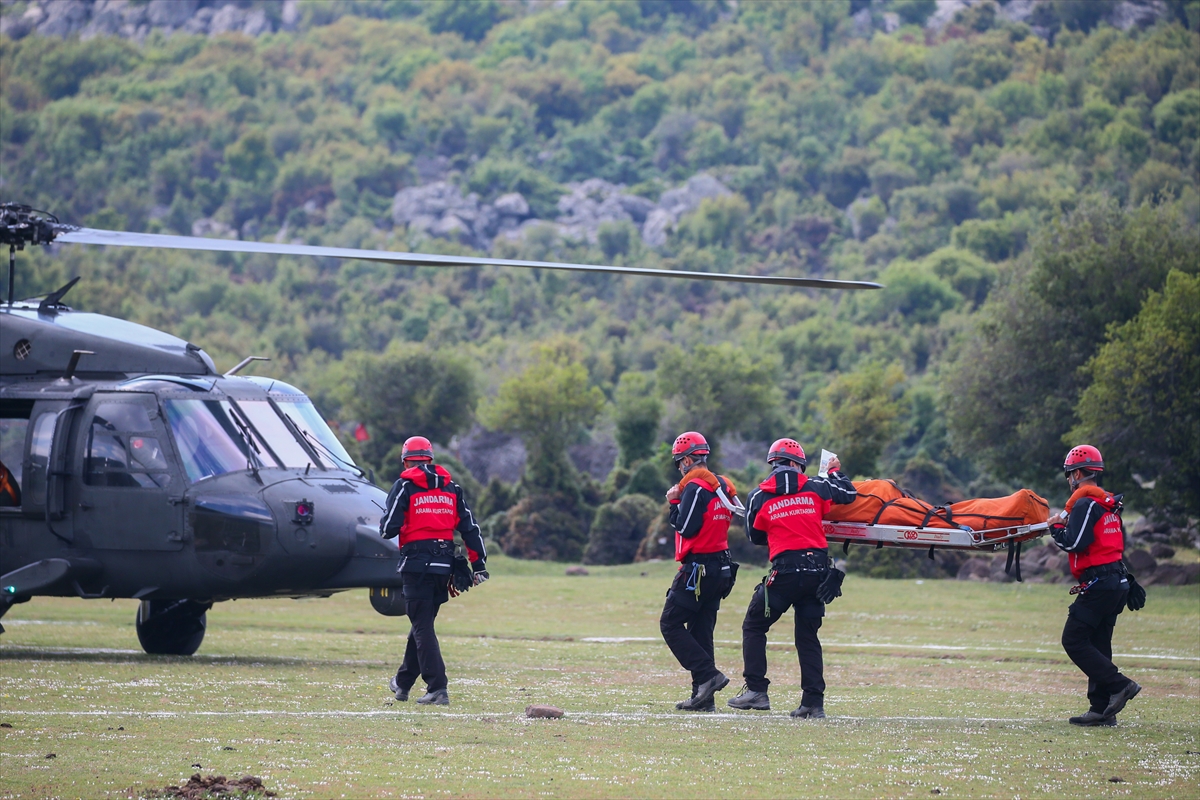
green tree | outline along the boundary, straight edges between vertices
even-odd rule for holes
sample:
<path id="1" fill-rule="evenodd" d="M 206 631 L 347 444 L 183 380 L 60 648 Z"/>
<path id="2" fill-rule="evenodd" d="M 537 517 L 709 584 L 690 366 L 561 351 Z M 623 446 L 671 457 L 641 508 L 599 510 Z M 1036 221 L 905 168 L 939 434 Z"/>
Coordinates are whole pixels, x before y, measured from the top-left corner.
<path id="1" fill-rule="evenodd" d="M 641 494 L 631 494 L 620 498 L 614 502 L 601 505 L 597 510 L 595 519 L 591 527 L 587 547 L 583 555 L 584 564 L 620 564 L 632 562 L 642 541 L 645 537 L 649 525 L 659 513 L 661 504 Z"/>
<path id="2" fill-rule="evenodd" d="M 690 354 L 677 347 L 664 353 L 659 361 L 658 384 L 664 397 L 679 406 L 678 424 L 702 433 L 714 447 L 714 459 L 718 455 L 715 449 L 718 439 L 728 433 L 740 433 L 748 437 L 767 438 L 772 435 L 772 425 L 778 421 L 778 410 L 781 398 L 776 382 L 778 363 L 773 357 L 752 352 L 725 343 L 714 346 L 699 344 Z"/>
<path id="3" fill-rule="evenodd" d="M 351 393 L 344 401 L 355 415 L 366 424 L 371 437 L 365 449 L 367 458 L 378 465 L 394 447 L 413 435 L 421 435 L 442 444 L 469 426 L 478 398 L 474 369 L 466 359 L 444 350 L 433 351 L 417 345 L 395 343 L 381 354 L 356 354 L 352 359 L 346 389 Z"/>
<path id="4" fill-rule="evenodd" d="M 657 436 L 663 413 L 662 401 L 654 394 L 653 374 L 640 372 L 624 372 L 621 377 L 616 390 L 614 416 L 621 465 L 629 466 L 652 455 L 657 443 Z"/>
<path id="5" fill-rule="evenodd" d="M 855 476 L 874 476 L 879 457 L 888 443 L 899 430 L 900 417 L 904 409 L 903 391 L 907 378 L 899 364 L 886 365 L 877 361 L 870 361 L 861 365 L 852 372 L 839 375 L 819 393 L 818 407 L 825 419 L 833 439 L 833 445 L 848 474 Z"/>
<path id="6" fill-rule="evenodd" d="M 1079 424 L 1063 439 L 1066 444 L 1088 441 L 1102 448 L 1107 470 L 1124 483 L 1135 472 L 1145 481 L 1155 481 L 1149 497 L 1154 504 L 1170 511 L 1200 516 L 1200 277 L 1172 270 L 1161 293 L 1152 291 L 1137 316 L 1128 322 L 1110 329 L 1108 340 L 1084 368 L 1093 381 L 1082 393 L 1077 410 Z"/>
<path id="7" fill-rule="evenodd" d="M 502 383 L 496 397 L 481 409 L 481 419 L 492 429 L 519 434 L 529 453 L 526 481 L 532 489 L 551 490 L 562 488 L 576 492 L 574 475 L 566 456 L 567 447 L 594 421 L 605 403 L 603 393 L 589 383 L 587 370 L 580 361 L 580 349 L 577 343 L 564 339 L 539 344 L 535 349 L 535 361 L 521 373 Z"/>
<path id="8" fill-rule="evenodd" d="M 997 477 L 1052 489 L 1058 485 L 1064 435 L 1075 425 L 1075 406 L 1090 380 L 1080 368 L 1099 350 L 1107 326 L 1132 320 L 1149 292 L 1161 289 L 1171 269 L 1196 275 L 1196 230 L 1175 206 L 1149 206 L 1126 210 L 1107 200 L 1088 200 L 1075 211 L 1055 222 L 1037 241 L 1032 254 L 986 302 L 973 324 L 972 334 L 959 351 L 945 381 L 945 405 L 956 450 L 988 468 Z"/>
<path id="9" fill-rule="evenodd" d="M 470 41 L 479 41 L 505 16 L 503 7 L 495 0 L 439 0 L 427 5 L 423 16 L 429 25 L 430 30 L 436 33 L 453 32 Z"/>

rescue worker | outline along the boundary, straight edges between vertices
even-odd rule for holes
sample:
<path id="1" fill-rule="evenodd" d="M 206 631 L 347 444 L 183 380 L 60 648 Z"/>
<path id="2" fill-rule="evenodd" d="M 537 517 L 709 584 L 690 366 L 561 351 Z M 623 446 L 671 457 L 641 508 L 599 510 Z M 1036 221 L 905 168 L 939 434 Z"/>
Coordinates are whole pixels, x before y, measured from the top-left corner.
<path id="1" fill-rule="evenodd" d="M 1051 535 L 1058 547 L 1069 554 L 1069 564 L 1073 577 L 1081 583 L 1070 591 L 1078 596 L 1070 606 L 1061 641 L 1067 655 L 1088 677 L 1089 711 L 1068 720 L 1072 724 L 1083 726 L 1116 726 L 1116 716 L 1141 689 L 1140 685 L 1120 673 L 1112 661 L 1112 635 L 1117 618 L 1129 600 L 1132 576 L 1128 575 L 1123 563 L 1124 533 L 1120 516 L 1121 496 L 1108 493 L 1097 484 L 1104 467 L 1101 452 L 1091 445 L 1081 445 L 1069 450 L 1063 468 L 1072 492 L 1060 520 L 1051 526 Z M 1144 592 L 1138 588 L 1140 595 L 1138 609 L 1144 602 Z"/>
<path id="2" fill-rule="evenodd" d="M 754 544 L 768 546 L 772 568 L 754 592 L 742 626 L 745 691 L 728 701 L 728 706 L 739 709 L 769 710 L 766 647 L 766 633 L 788 608 L 795 607 L 794 634 L 801 671 L 802 699 L 791 717 L 825 719 L 822 648 L 817 634 L 825 611 L 825 603 L 840 595 L 841 571 L 830 567 L 827 541 L 823 531 L 823 517 L 833 503 L 848 504 L 855 500 L 858 494 L 835 457 L 830 464 L 827 478 L 804 476 L 807 460 L 800 443 L 786 437 L 772 443 L 766 459 L 774 470 L 750 496 L 745 521 L 747 535 Z"/>
<path id="3" fill-rule="evenodd" d="M 736 574 L 736 565 L 731 561 L 728 548 L 728 530 L 734 514 L 743 509 L 736 496 L 736 489 L 726 477 L 713 474 L 706 465 L 711 448 L 701 434 L 690 430 L 677 437 L 672 448 L 673 459 L 683 478 L 665 494 L 670 504 L 669 521 L 675 531 L 675 558 L 681 564 L 669 590 L 660 619 L 660 630 L 667 645 L 682 667 L 692 674 L 692 693 L 689 698 L 676 704 L 676 709 L 701 712 L 715 712 L 714 694 L 727 686 L 730 680 L 715 666 L 713 633 L 721 601 L 731 591 Z"/>
<path id="4" fill-rule="evenodd" d="M 430 440 L 414 435 L 402 445 L 403 472 L 390 490 L 380 528 L 381 536 L 389 539 L 399 536 L 402 591 L 411 625 L 403 661 L 389 685 L 396 699 L 405 702 L 419 675 L 426 683 L 426 694 L 416 701 L 425 705 L 448 705 L 447 675 L 433 624 L 440 608 L 450 597 L 449 583 L 455 554 L 453 540 L 455 530 L 461 533 L 472 569 L 472 586 L 488 579 L 485 550 L 479 527 L 464 500 L 463 492 L 444 468 L 433 464 L 433 452 Z"/>

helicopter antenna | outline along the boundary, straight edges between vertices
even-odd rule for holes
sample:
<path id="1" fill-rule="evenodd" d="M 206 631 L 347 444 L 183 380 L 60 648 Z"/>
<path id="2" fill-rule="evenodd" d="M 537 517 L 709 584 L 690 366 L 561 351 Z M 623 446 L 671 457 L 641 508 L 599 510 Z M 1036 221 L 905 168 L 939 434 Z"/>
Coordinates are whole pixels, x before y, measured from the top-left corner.
<path id="1" fill-rule="evenodd" d="M 224 373 L 223 376 L 227 378 L 235 375 L 242 369 L 249 364 L 255 361 L 270 361 L 270 357 L 252 356 L 248 356 L 242 360 L 232 368 Z"/>

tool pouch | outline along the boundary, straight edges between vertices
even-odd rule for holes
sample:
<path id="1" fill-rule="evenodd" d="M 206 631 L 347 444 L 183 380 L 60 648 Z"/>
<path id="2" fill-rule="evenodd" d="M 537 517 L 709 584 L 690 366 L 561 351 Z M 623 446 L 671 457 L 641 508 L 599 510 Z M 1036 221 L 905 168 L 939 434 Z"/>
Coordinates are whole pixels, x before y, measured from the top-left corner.
<path id="1" fill-rule="evenodd" d="M 727 564 L 722 565 L 721 571 L 723 577 L 727 578 L 726 587 L 721 596 L 722 599 L 727 598 L 731 593 L 734 587 L 740 564 L 732 561 Z"/>

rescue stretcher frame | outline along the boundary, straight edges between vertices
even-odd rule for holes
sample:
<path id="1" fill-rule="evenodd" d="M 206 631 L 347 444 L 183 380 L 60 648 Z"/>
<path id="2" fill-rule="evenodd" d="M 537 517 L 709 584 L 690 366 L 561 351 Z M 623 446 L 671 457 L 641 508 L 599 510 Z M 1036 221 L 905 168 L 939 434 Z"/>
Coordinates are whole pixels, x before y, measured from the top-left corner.
<path id="1" fill-rule="evenodd" d="M 827 541 L 842 542 L 844 552 L 851 543 L 914 549 L 928 549 L 931 559 L 935 549 L 987 551 L 1011 550 L 1016 545 L 1035 540 L 1049 533 L 1049 522 L 1018 525 L 976 531 L 963 527 L 939 528 L 840 521 L 823 521 L 823 528 Z"/>

